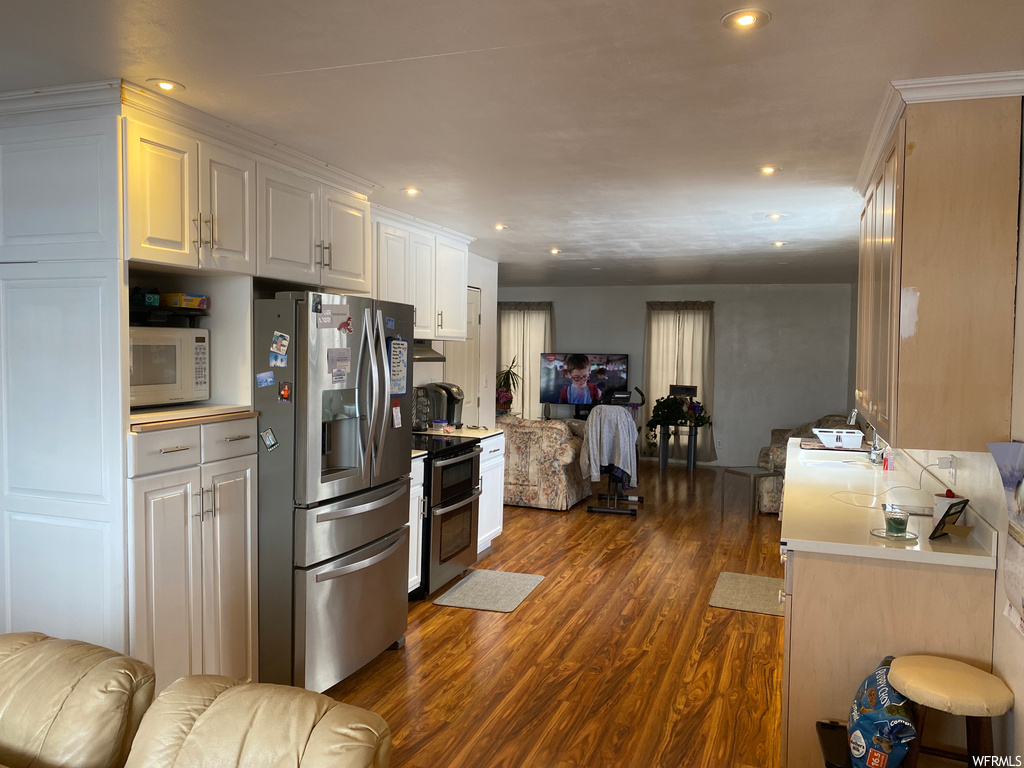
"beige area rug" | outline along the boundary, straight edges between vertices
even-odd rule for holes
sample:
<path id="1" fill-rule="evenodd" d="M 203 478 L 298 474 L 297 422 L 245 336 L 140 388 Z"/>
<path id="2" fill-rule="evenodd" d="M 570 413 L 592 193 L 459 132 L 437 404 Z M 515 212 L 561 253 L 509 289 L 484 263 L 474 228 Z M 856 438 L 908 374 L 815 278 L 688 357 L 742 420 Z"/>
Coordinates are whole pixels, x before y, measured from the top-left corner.
<path id="1" fill-rule="evenodd" d="M 516 609 L 542 580 L 544 576 L 478 569 L 472 571 L 469 575 L 434 601 L 435 605 L 501 612 L 510 612 Z"/>
<path id="2" fill-rule="evenodd" d="M 779 592 L 784 586 L 784 579 L 726 572 L 721 572 L 709 601 L 709 606 L 779 616 L 784 615 L 784 606 L 779 603 Z"/>

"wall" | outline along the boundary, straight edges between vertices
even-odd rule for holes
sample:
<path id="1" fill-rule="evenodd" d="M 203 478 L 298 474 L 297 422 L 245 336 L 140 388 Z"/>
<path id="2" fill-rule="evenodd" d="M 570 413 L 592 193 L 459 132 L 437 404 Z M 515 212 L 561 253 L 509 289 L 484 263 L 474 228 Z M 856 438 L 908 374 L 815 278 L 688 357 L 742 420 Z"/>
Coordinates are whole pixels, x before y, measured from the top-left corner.
<path id="1" fill-rule="evenodd" d="M 709 300 L 715 301 L 715 384 L 713 421 L 720 466 L 756 465 L 758 450 L 769 442 L 771 429 L 795 426 L 826 414 L 848 412 L 851 329 L 852 286 L 848 284 L 822 285 L 718 285 L 552 288 L 499 288 L 499 301 L 553 301 L 557 351 L 629 353 L 630 386 L 643 386 L 646 301 Z M 567 416 L 566 406 L 552 406 L 552 416 Z M 647 392 L 649 402 L 668 393 Z"/>

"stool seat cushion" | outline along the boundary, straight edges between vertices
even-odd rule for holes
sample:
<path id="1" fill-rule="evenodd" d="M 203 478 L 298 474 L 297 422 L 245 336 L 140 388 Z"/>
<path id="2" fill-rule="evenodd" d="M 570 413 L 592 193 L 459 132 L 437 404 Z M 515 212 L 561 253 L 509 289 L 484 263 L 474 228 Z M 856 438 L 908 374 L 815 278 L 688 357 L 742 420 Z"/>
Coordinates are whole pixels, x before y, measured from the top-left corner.
<path id="1" fill-rule="evenodd" d="M 894 658 L 890 666 L 889 681 L 894 688 L 908 698 L 920 705 L 953 714 L 971 717 L 992 717 L 1002 715 L 1012 707 L 1014 702 L 1013 693 L 1000 678 L 957 660 L 927 655 L 911 655 Z"/>

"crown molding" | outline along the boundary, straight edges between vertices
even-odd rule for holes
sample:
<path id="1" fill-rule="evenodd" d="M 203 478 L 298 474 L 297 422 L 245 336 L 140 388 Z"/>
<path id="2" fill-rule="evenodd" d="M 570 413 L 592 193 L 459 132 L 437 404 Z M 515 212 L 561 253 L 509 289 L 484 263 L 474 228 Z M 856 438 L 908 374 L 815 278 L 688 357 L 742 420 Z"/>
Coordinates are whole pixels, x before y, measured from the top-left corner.
<path id="1" fill-rule="evenodd" d="M 78 84 L 14 91 L 0 94 L 0 115 L 8 115 L 32 113 L 101 106 L 114 106 L 121 103 L 121 80 L 107 80 Z"/>
<path id="2" fill-rule="evenodd" d="M 914 103 L 1002 97 L 1024 95 L 1024 71 L 1008 71 L 1002 72 L 955 76 L 892 81 L 892 85 L 900 94 L 906 104 Z"/>
<path id="3" fill-rule="evenodd" d="M 1008 71 L 1002 72 L 892 81 L 888 87 L 873 129 L 853 188 L 863 196 L 869 187 L 873 174 L 888 139 L 899 120 L 907 104 L 931 102 L 1014 96 L 1024 96 L 1024 71 Z"/>
<path id="4" fill-rule="evenodd" d="M 896 88 L 890 83 L 883 98 L 881 107 L 875 121 L 856 180 L 854 188 L 860 195 L 864 196 L 871 182 L 875 168 L 884 150 L 889 138 L 903 113 L 905 106 L 905 102 Z"/>
<path id="5" fill-rule="evenodd" d="M 123 104 L 128 107 L 202 132 L 306 172 L 329 183 L 339 184 L 366 197 L 378 190 L 383 189 L 380 185 L 245 129 L 133 83 L 122 81 Z"/>
<path id="6" fill-rule="evenodd" d="M 429 231 L 433 234 L 440 234 L 463 241 L 467 244 L 474 242 L 476 238 L 397 210 L 386 207 L 377 203 L 371 203 L 371 220 L 399 226 L 414 226 L 420 229 Z"/>

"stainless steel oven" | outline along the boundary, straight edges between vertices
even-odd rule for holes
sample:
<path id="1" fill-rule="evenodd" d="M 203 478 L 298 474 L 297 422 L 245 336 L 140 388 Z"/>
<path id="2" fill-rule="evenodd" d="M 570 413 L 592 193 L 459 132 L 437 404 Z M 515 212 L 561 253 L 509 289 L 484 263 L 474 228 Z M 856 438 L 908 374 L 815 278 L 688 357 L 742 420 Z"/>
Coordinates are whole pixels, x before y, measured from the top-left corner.
<path id="1" fill-rule="evenodd" d="M 477 438 L 466 438 L 432 435 L 414 435 L 413 446 L 427 451 L 429 471 L 425 474 L 426 496 L 429 500 L 428 518 L 423 531 L 423 570 L 420 589 L 413 596 L 421 598 L 433 593 L 474 565 L 476 561 L 479 520 L 480 474 L 480 458 L 482 451 Z"/>

